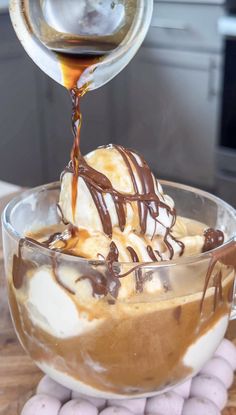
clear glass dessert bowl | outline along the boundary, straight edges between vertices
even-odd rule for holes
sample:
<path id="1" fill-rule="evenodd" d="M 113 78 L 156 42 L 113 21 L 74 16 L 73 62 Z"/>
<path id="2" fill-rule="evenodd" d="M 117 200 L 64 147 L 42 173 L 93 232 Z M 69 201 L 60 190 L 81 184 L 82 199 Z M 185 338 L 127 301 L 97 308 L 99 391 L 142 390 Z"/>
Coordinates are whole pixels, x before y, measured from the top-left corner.
<path id="1" fill-rule="evenodd" d="M 113 263 L 111 269 L 105 261 L 98 260 L 90 261 L 74 256 L 51 250 L 25 236 L 44 228 L 60 227 L 61 220 L 57 207 L 60 189 L 60 183 L 54 183 L 24 192 L 8 204 L 2 217 L 5 265 L 10 308 L 16 332 L 23 347 L 42 370 L 57 381 L 72 389 L 93 396 L 112 398 L 151 396 L 183 381 L 197 372 L 212 355 L 225 334 L 229 320 L 234 314 L 234 284 L 236 261 L 236 214 L 233 208 L 213 195 L 190 187 L 168 182 L 161 182 L 165 192 L 174 199 L 178 215 L 206 224 L 210 227 L 222 230 L 226 235 L 224 244 L 216 249 L 193 256 L 180 257 L 171 261 L 142 263 Z M 114 298 L 106 290 L 106 282 L 115 271 L 121 285 L 118 297 Z"/>

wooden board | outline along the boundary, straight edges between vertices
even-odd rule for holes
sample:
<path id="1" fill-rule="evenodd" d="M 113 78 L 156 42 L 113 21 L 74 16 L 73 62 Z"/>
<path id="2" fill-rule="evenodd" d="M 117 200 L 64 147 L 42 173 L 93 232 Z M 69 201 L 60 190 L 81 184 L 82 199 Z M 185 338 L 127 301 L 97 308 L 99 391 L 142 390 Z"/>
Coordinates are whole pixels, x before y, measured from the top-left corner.
<path id="1" fill-rule="evenodd" d="M 1 245 L 0 248 L 0 415 L 20 415 L 22 407 L 27 400 L 34 392 L 37 384 L 42 375 L 42 373 L 25 353 L 17 339 L 13 329 L 8 308 L 6 291 L 4 278 L 3 255 Z M 229 400 L 227 408 L 223 411 L 222 415 L 236 415 L 236 376 L 235 381 L 229 393 Z M 236 346 L 236 322 L 231 322 L 227 335 L 231 339 L 235 339 Z M 0 201 L 0 212 L 8 200 L 8 198 L 6 198 Z"/>

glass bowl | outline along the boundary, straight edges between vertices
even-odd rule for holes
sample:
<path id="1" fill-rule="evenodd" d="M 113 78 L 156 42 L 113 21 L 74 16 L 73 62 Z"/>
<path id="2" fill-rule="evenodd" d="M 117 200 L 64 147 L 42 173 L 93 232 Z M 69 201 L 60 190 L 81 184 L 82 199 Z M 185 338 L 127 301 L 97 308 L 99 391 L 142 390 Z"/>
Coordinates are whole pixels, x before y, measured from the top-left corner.
<path id="1" fill-rule="evenodd" d="M 2 216 L 5 266 L 11 315 L 20 342 L 38 366 L 52 378 L 73 390 L 96 397 L 115 398 L 151 396 L 164 391 L 194 375 L 213 354 L 225 334 L 229 320 L 234 317 L 234 284 L 236 261 L 236 214 L 233 208 L 213 195 L 197 189 L 175 183 L 161 182 L 165 193 L 173 198 L 179 215 L 205 223 L 209 226 L 224 231 L 227 237 L 223 245 L 211 251 L 196 256 L 184 257 L 164 262 L 130 263 L 112 264 L 118 274 L 122 274 L 120 295 L 115 299 L 109 294 L 104 294 L 104 285 L 109 277 L 110 270 L 105 261 L 92 261 L 50 250 L 23 236 L 31 232 L 60 223 L 57 205 L 61 184 L 54 183 L 24 192 L 9 203 Z M 101 295 L 95 295 L 91 287 L 96 283 L 97 293 L 101 287 Z M 143 291 L 136 288 L 139 280 L 144 281 Z"/>

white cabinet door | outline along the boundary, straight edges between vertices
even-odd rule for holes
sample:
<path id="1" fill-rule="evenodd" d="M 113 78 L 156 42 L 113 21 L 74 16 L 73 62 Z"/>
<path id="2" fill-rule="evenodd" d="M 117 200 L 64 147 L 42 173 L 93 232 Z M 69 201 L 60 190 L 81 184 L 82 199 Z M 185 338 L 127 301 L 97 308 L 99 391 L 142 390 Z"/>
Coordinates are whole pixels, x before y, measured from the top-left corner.
<path id="1" fill-rule="evenodd" d="M 113 124 L 114 140 L 142 152 L 155 171 L 158 177 L 172 179 L 208 188 L 214 187 L 215 165 L 214 155 L 217 136 L 220 76 L 221 70 L 220 56 L 216 54 L 193 53 L 167 50 L 142 48 L 134 60 L 123 73 L 113 84 Z"/>
<path id="2" fill-rule="evenodd" d="M 158 1 L 154 3 L 154 7 L 151 27 L 145 40 L 145 43 L 150 46 L 159 46 L 172 49 L 179 49 L 192 51 L 221 52 L 223 44 L 223 39 L 218 30 L 218 21 L 225 13 L 225 9 L 220 5 L 198 2 L 192 3 L 188 1 L 188 3 L 182 1 L 177 3 L 172 1 Z"/>
<path id="3" fill-rule="evenodd" d="M 71 102 L 68 92 L 61 86 L 57 84 L 40 71 L 27 56 L 15 35 L 8 14 L 0 15 L 0 147 L 0 180 L 5 180 L 25 186 L 31 186 L 59 179 L 61 172 L 69 160 L 73 141 L 71 129 Z M 87 94 L 82 100 L 83 122 L 81 141 L 83 153 L 90 151 L 99 145 L 109 143 L 111 135 L 111 124 L 109 115 L 110 109 L 110 84 L 105 87 Z"/>
<path id="4" fill-rule="evenodd" d="M 40 117 L 38 80 L 32 64 L 23 56 L 13 56 L 9 50 L 9 56 L 2 56 L 0 51 L 0 89 L 1 93 L 0 102 L 0 179 L 25 186 L 30 186 L 40 184 L 43 180 L 42 139 L 43 141 L 43 128 Z"/>
<path id="5" fill-rule="evenodd" d="M 42 116 L 41 93 L 41 73 L 27 56 L 16 37 L 10 21 L 9 15 L 7 14 L 0 14 L 0 180 L 3 180 L 25 186 L 33 186 L 42 183 L 45 179 L 44 171 L 45 173 L 43 156 L 44 152 L 44 125 Z"/>

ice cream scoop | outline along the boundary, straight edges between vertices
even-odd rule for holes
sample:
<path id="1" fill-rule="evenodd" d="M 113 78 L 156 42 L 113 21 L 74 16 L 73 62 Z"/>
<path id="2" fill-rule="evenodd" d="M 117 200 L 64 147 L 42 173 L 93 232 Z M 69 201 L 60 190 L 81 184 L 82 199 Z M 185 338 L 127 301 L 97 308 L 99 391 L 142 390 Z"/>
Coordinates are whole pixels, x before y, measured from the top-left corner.
<path id="1" fill-rule="evenodd" d="M 85 158 L 86 163 L 93 170 L 89 176 L 82 172 L 79 177 L 77 184 L 77 199 L 74 213 L 71 202 L 72 198 L 73 175 L 70 171 L 66 171 L 63 175 L 62 180 L 60 200 L 59 204 L 66 220 L 75 226 L 85 228 L 89 231 L 96 232 L 103 232 L 108 235 L 112 235 L 113 228 L 118 227 L 122 231 L 129 226 L 134 232 L 141 233 L 150 237 L 154 235 L 161 235 L 164 237 L 167 228 L 171 228 L 174 224 L 175 218 L 174 202 L 171 198 L 165 195 L 161 186 L 156 180 L 143 158 L 135 152 L 119 146 L 108 146 L 99 148 L 88 154 Z M 98 209 L 99 203 L 104 205 Z"/>
<path id="2" fill-rule="evenodd" d="M 175 208 L 173 199 L 165 194 L 161 185 L 156 179 L 144 158 L 134 151 L 117 145 L 110 145 L 105 147 L 101 147 L 84 157 L 80 157 L 77 178 L 71 163 L 62 175 L 61 190 L 59 204 L 60 210 L 64 221 L 69 223 L 79 231 L 77 241 L 75 236 L 72 243 L 69 242 L 68 248 L 73 254 L 92 259 L 106 259 L 110 249 L 112 240 L 117 248 L 117 260 L 124 262 L 146 262 L 167 260 L 183 254 L 186 246 L 186 254 L 200 253 L 204 244 L 204 235 L 188 234 L 188 226 L 178 217 L 177 222 Z"/>

